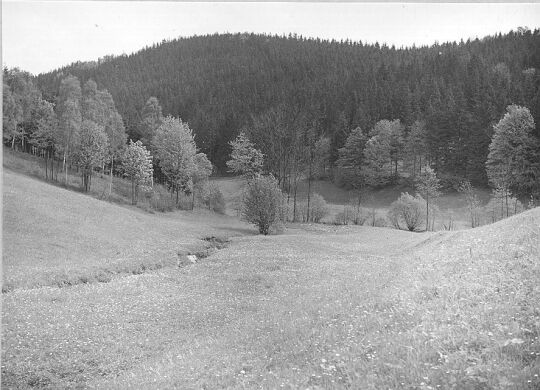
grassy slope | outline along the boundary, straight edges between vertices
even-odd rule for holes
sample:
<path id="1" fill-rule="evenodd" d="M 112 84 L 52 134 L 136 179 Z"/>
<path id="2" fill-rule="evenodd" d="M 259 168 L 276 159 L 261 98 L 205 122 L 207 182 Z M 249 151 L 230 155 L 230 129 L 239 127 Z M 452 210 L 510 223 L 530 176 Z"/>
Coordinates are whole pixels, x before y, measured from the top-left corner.
<path id="1" fill-rule="evenodd" d="M 234 237 L 230 246 L 194 265 L 182 268 L 168 267 L 134 276 L 114 278 L 110 283 L 81 284 L 67 288 L 47 287 L 17 290 L 3 295 L 2 383 L 6 387 L 175 388 L 399 388 L 512 388 L 532 389 L 540 387 L 540 288 L 539 240 L 540 208 L 496 224 L 466 232 L 419 234 L 367 227 L 297 226 L 278 236 Z M 18 218 L 4 219 L 4 242 L 20 259 L 43 248 L 25 236 L 66 246 L 66 255 L 82 244 L 92 249 L 71 260 L 72 265 L 86 263 L 86 258 L 108 253 L 109 245 L 118 245 L 127 251 L 131 241 L 121 242 L 122 227 L 143 240 L 149 257 L 162 257 L 156 250 L 169 241 L 177 240 L 171 251 L 211 229 L 222 234 L 227 231 L 209 227 L 220 224 L 224 230 L 231 219 L 207 216 L 202 221 L 185 213 L 155 216 L 103 203 L 90 198 L 60 190 L 8 172 L 4 178 L 5 206 L 19 207 Z M 40 230 L 31 223 L 44 208 L 56 210 L 56 200 L 68 201 L 71 211 L 53 219 L 60 229 L 58 236 L 50 235 L 51 229 Z M 30 262 L 12 262 L 13 273 L 19 268 L 31 275 Z M 87 227 L 77 232 L 75 226 L 80 215 L 85 215 Z M 10 233 L 15 226 L 23 224 L 33 230 L 20 234 Z M 37 199 L 42 199 L 40 207 L 30 213 L 25 213 Z M 105 209 L 102 214 L 85 211 L 88 207 Z M 16 250 L 34 244 L 32 251 Z M 110 234 L 110 224 L 119 230 Z M 33 189 L 43 195 L 29 195 Z M 143 252 L 133 252 L 134 260 Z M 44 263 L 34 271 L 42 272 Z M 236 221 L 237 229 L 246 229 Z M 9 192 L 19 189 L 16 197 Z"/>
<path id="2" fill-rule="evenodd" d="M 108 278 L 103 272 L 136 272 L 142 267 L 152 268 L 168 264 L 176 264 L 179 254 L 201 243 L 199 238 L 212 235 L 227 236 L 255 232 L 249 226 L 229 217 L 222 217 L 203 212 L 180 212 L 161 215 L 149 214 L 134 207 L 124 207 L 95 199 L 86 195 L 72 192 L 4 169 L 4 196 L 3 213 L 4 235 L 3 255 L 4 287 L 11 288 L 62 283 L 76 283 L 79 279 Z"/>

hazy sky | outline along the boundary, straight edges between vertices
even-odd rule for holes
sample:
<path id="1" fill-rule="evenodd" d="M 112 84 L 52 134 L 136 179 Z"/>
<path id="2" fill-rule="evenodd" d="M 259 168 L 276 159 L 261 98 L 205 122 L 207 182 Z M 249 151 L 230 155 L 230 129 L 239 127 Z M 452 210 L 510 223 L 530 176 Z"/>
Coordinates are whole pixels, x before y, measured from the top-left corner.
<path id="1" fill-rule="evenodd" d="M 499 3 L 489 4 L 367 3 L 314 3 L 310 2 L 268 3 L 216 3 L 159 2 L 45 1 L 9 1 L 2 0 L 2 63 L 10 67 L 17 66 L 35 74 L 57 68 L 75 61 L 94 60 L 108 54 L 132 53 L 147 45 L 168 38 L 218 32 L 296 33 L 313 37 L 360 40 L 372 43 L 376 41 L 398 46 L 432 44 L 435 40 L 440 42 L 479 37 L 500 32 L 507 32 L 520 26 L 540 27 L 540 4 Z"/>

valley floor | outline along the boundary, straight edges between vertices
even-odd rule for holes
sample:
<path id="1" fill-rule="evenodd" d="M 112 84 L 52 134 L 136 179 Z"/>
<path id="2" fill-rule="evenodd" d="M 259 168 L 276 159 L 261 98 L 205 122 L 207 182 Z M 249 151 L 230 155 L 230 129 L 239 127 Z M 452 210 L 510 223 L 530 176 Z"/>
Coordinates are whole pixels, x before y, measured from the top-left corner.
<path id="1" fill-rule="evenodd" d="M 151 215 L 134 208 L 117 206 L 59 188 L 4 170 L 3 281 L 11 287 L 3 295 L 2 338 L 2 387 L 7 388 L 234 388 L 480 389 L 484 388 L 533 389 L 540 388 L 540 212 L 538 208 L 493 225 L 466 231 L 417 234 L 383 228 L 319 225 L 292 225 L 283 235 L 255 236 L 256 230 L 234 218 L 203 213 L 178 212 L 165 215 Z M 228 245 L 193 264 L 184 261 L 186 254 L 204 250 L 209 236 L 229 240 Z"/>

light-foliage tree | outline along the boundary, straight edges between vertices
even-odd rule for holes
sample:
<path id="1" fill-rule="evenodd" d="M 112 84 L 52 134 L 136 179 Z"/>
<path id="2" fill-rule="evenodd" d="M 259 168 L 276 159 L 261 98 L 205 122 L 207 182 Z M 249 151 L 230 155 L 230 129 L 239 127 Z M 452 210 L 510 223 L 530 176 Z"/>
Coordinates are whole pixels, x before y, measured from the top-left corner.
<path id="1" fill-rule="evenodd" d="M 167 116 L 157 130 L 154 136 L 152 145 L 155 156 L 159 161 L 161 169 L 167 178 L 172 191 L 176 193 L 176 202 L 178 205 L 179 195 L 179 191 L 190 192 L 193 186 L 192 177 L 196 167 L 194 159 L 197 151 L 192 131 L 186 122 L 182 122 L 182 119 Z"/>
<path id="2" fill-rule="evenodd" d="M 243 131 L 237 137 L 237 138 L 229 143 L 232 149 L 230 159 L 226 163 L 229 171 L 233 173 L 250 177 L 261 173 L 263 168 L 264 160 L 262 152 L 255 148 L 253 143 L 249 139 Z"/>
<path id="3" fill-rule="evenodd" d="M 77 146 L 75 156 L 75 160 L 81 171 L 83 191 L 87 192 L 90 188 L 92 175 L 94 168 L 101 165 L 107 157 L 108 142 L 108 138 L 103 128 L 91 120 L 86 119 L 82 123 L 79 135 L 79 143 Z"/>
<path id="4" fill-rule="evenodd" d="M 192 210 L 194 207 L 196 192 L 197 191 L 201 193 L 209 177 L 212 173 L 212 164 L 204 153 L 198 153 L 193 157 L 194 163 L 194 169 L 192 173 L 192 181 L 193 185 L 192 192 Z"/>
<path id="5" fill-rule="evenodd" d="M 464 180 L 459 184 L 458 191 L 464 195 L 467 203 L 467 207 L 472 228 L 480 226 L 480 210 L 481 206 L 477 195 L 475 189 L 472 185 L 469 180 Z"/>
<path id="6" fill-rule="evenodd" d="M 82 96 L 81 88 L 79 80 L 73 76 L 68 76 L 61 81 L 57 105 L 56 105 L 59 128 L 59 132 L 57 142 L 57 147 L 63 152 L 63 168 L 65 175 L 65 182 L 67 185 L 67 162 L 74 151 L 74 145 L 78 144 L 79 133 L 82 122 L 81 102 Z"/>
<path id="7" fill-rule="evenodd" d="M 129 144 L 125 150 L 122 159 L 124 174 L 126 176 L 130 179 L 132 187 L 131 194 L 132 204 L 136 205 L 138 198 L 138 193 L 139 187 L 150 184 L 153 174 L 152 157 L 150 153 L 142 143 L 141 141 L 133 142 L 131 139 Z"/>
<path id="8" fill-rule="evenodd" d="M 250 223 L 255 224 L 258 228 L 261 234 L 267 235 L 271 226 L 277 223 L 280 219 L 282 198 L 283 196 L 276 179 L 270 175 L 267 176 L 257 175 L 248 180 L 243 199 L 243 208 L 242 213 L 244 218 Z"/>
<path id="9" fill-rule="evenodd" d="M 494 133 L 489 148 L 489 152 L 486 164 L 486 169 L 489 181 L 494 188 L 501 188 L 507 201 L 511 190 L 519 193 L 538 196 L 540 189 L 540 145 L 537 139 L 532 134 L 535 124 L 528 108 L 510 104 L 505 115 L 494 127 Z"/>
<path id="10" fill-rule="evenodd" d="M 422 225 L 425 213 L 424 211 L 425 207 L 425 200 L 418 194 L 414 197 L 406 192 L 401 194 L 399 198 L 391 204 L 388 213 L 388 218 L 392 224 L 397 229 L 405 229 L 411 231 L 418 231 Z"/>
<path id="11" fill-rule="evenodd" d="M 49 176 L 48 164 L 51 159 L 51 179 L 53 179 L 53 174 L 55 146 L 57 141 L 58 133 L 58 123 L 53 104 L 44 100 L 40 100 L 36 113 L 36 128 L 32 136 L 32 144 L 45 152 L 45 166 L 46 180 Z"/>

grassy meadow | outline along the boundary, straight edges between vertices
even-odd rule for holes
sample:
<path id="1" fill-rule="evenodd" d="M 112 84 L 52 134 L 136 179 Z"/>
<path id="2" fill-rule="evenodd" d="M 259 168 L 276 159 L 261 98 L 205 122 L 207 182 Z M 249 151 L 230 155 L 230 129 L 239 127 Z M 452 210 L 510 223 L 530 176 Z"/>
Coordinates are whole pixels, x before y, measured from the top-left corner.
<path id="1" fill-rule="evenodd" d="M 540 389 L 540 207 L 496 223 L 472 230 L 413 233 L 377 227 L 292 224 L 280 235 L 258 236 L 255 228 L 230 215 L 219 215 L 201 210 L 152 214 L 128 204 L 106 202 L 31 178 L 9 160 L 3 171 L 2 388 L 176 389 L 278 389 Z M 238 184 L 232 179 L 217 180 L 228 201 L 234 198 Z M 186 260 L 188 253 L 200 255 L 196 264 Z"/>

